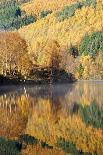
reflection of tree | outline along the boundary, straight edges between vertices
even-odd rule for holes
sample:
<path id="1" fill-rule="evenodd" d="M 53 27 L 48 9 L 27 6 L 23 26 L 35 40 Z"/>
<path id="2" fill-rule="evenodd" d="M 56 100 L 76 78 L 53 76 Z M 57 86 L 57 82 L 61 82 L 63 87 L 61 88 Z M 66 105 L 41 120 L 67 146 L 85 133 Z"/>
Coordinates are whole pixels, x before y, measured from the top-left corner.
<path id="1" fill-rule="evenodd" d="M 51 85 L 51 84 L 49 85 L 38 86 L 27 88 L 26 91 L 27 89 L 27 94 L 29 94 L 30 98 L 31 96 L 34 101 L 35 101 L 36 105 L 41 102 L 41 105 L 44 101 L 46 106 L 48 105 L 47 103 L 49 102 L 49 105 L 52 113 L 55 118 L 58 112 L 60 112 L 61 108 L 63 111 L 63 108 L 65 113 L 65 110 L 69 112 L 67 113 L 74 113 L 76 106 L 76 102 L 72 104 L 72 105 L 70 108 L 68 102 L 66 97 L 65 97 L 67 93 L 70 94 L 73 90 L 75 87 L 75 85 L 71 84 L 69 86 L 66 84 L 58 85 L 60 84 Z M 71 111 L 73 112 L 70 112 Z"/>
<path id="2" fill-rule="evenodd" d="M 21 147 L 22 147 L 20 143 L 18 141 L 8 140 L 4 138 L 1 138 L 0 136 L 0 155 L 21 155 L 20 150 L 21 152 Z"/>
<path id="3" fill-rule="evenodd" d="M 78 151 L 75 145 L 71 142 L 67 141 L 63 138 L 59 138 L 57 142 L 57 146 L 63 149 L 64 151 L 64 152 L 68 153 L 72 153 L 72 155 L 93 155 L 90 153 L 83 153 L 82 151 Z"/>
<path id="4" fill-rule="evenodd" d="M 103 90 L 103 83 L 101 82 L 96 82 L 90 81 L 92 82 L 80 82 L 76 83 L 74 89 L 70 92 L 72 93 L 67 93 L 67 101 L 72 104 L 73 102 L 77 102 L 79 104 L 86 105 L 90 105 L 94 100 L 95 102 L 98 106 L 102 106 L 103 96 L 102 94 Z"/>
<path id="5" fill-rule="evenodd" d="M 80 116 L 79 109 L 80 107 L 81 109 L 81 103 L 82 103 L 82 108 L 88 107 L 89 108 L 88 104 L 86 104 L 83 102 L 80 102 L 83 95 L 85 99 L 90 99 L 89 102 L 89 106 L 92 102 L 91 101 L 97 97 L 96 92 L 100 92 L 102 89 L 102 84 L 100 87 L 100 84 L 96 90 L 97 85 L 82 84 L 78 83 L 75 85 L 55 85 L 51 85 L 49 86 L 45 85 L 43 86 L 25 87 L 25 89 L 22 89 L 16 93 L 15 92 L 9 93 L 6 98 L 7 102 L 11 104 L 14 101 L 12 100 L 16 101 L 17 109 L 19 109 L 15 112 L 17 113 L 13 113 L 13 108 L 12 106 L 11 113 L 14 120 L 16 114 L 17 114 L 18 120 L 17 118 L 17 122 L 21 123 L 19 125 L 22 129 L 18 131 L 15 130 L 15 134 L 17 131 L 17 136 L 19 135 L 18 132 L 22 133 L 24 128 L 26 128 L 24 133 L 34 137 L 35 137 L 40 140 L 51 146 L 53 146 L 53 151 L 56 146 L 56 145 L 58 138 L 62 137 L 64 138 L 66 142 L 70 142 L 73 143 L 80 152 L 91 152 L 92 154 L 96 152 L 98 154 L 103 154 L 103 133 L 102 129 L 93 128 L 93 126 L 87 126 Z M 7 124 L 9 127 L 11 122 L 13 130 L 11 128 L 11 133 L 14 132 L 14 126 L 15 124 L 17 130 L 18 128 L 16 124 L 12 121 L 10 116 L 8 117 L 9 121 Z M 96 109 L 96 105 L 98 108 L 103 107 L 99 105 L 99 96 L 101 102 L 102 97 L 100 93 L 97 101 L 96 99 L 96 103 L 94 107 L 91 108 Z M 2 122 L 0 126 L 2 132 L 3 130 L 1 127 L 4 121 L 6 122 L 4 118 L 6 117 L 7 119 L 7 115 L 1 117 Z M 33 149 L 31 149 L 28 145 L 27 149 L 27 153 L 29 150 L 33 151 Z M 3 99 L 3 104 L 5 101 L 5 96 Z M 1 102 L 2 97 L 1 95 L 0 100 Z M 6 112 L 6 110 L 4 110 L 4 115 Z M 1 112 L 0 116 L 3 113 Z M 10 100 L 10 96 L 11 94 L 11 98 Z M 24 123 L 24 127 L 22 126 Z M 24 120 L 26 123 L 23 122 Z M 92 113 L 91 114 L 93 117 Z M 23 117 L 23 121 L 22 120 Z"/>
<path id="6" fill-rule="evenodd" d="M 99 108 L 101 107 L 98 107 L 98 105 L 94 103 L 93 103 L 89 106 L 83 106 L 85 107 L 81 106 L 80 107 L 80 114 L 82 118 L 82 119 L 87 125 L 91 125 L 96 128 L 103 128 L 103 107 Z"/>
<path id="7" fill-rule="evenodd" d="M 43 142 L 43 141 L 36 138 L 27 134 L 23 134 L 25 135 L 21 135 L 18 140 L 22 143 L 25 143 L 25 145 L 35 145 L 39 144 L 40 146 L 40 147 L 44 148 L 53 149 L 53 146 L 51 146 L 45 142 Z"/>
<path id="8" fill-rule="evenodd" d="M 39 98 L 37 99 L 41 98 L 44 99 L 60 97 L 64 97 L 66 93 L 67 94 L 69 92 L 71 92 L 75 86 L 71 84 L 68 86 L 68 84 L 64 84 L 58 85 L 60 84 L 56 84 L 54 85 L 44 85 L 26 88 L 27 92 L 30 96 L 34 98 Z"/>
<path id="9" fill-rule="evenodd" d="M 15 111 L 10 112 L 12 113 L 11 114 L 6 111 L 8 110 L 4 109 L 0 109 L 0 135 L 3 136 L 11 138 L 12 137 L 17 137 L 22 133 L 23 133 L 26 126 L 27 120 L 27 118 L 23 116 L 21 112 L 17 109 L 16 113 Z"/>
<path id="10" fill-rule="evenodd" d="M 72 114 L 74 115 L 69 115 L 67 111 L 66 112 L 67 106 L 62 106 L 62 99 L 60 103 L 61 107 L 58 109 L 57 107 L 57 112 L 53 111 L 53 108 L 55 109 L 55 105 L 54 103 L 54 107 L 50 106 L 52 105 L 52 100 L 42 99 L 41 97 L 38 102 L 33 109 L 31 117 L 29 117 L 27 126 L 26 131 L 26 133 L 44 141 L 49 144 L 55 146 L 59 137 L 63 137 L 68 143 L 68 141 L 76 145 L 77 150 L 84 152 L 88 152 L 93 153 L 97 152 L 97 154 L 102 154 L 103 152 L 102 148 L 103 144 L 103 142 L 102 129 L 98 130 L 91 127 L 86 126 L 84 122 L 82 122 L 82 120 L 78 113 Z M 96 147 L 98 144 L 98 148 Z"/>
<path id="11" fill-rule="evenodd" d="M 28 101 L 28 105 L 26 101 L 26 95 L 25 97 L 21 96 L 20 97 L 21 90 L 18 91 L 18 88 L 17 91 L 18 92 L 11 92 L 11 93 L 9 92 L 6 94 L 1 95 L 0 98 L 0 134 L 1 136 L 10 137 L 18 137 L 22 132 L 23 134 L 27 121 L 28 117 L 27 112 L 29 102 Z M 24 108 L 24 103 L 26 104 Z"/>

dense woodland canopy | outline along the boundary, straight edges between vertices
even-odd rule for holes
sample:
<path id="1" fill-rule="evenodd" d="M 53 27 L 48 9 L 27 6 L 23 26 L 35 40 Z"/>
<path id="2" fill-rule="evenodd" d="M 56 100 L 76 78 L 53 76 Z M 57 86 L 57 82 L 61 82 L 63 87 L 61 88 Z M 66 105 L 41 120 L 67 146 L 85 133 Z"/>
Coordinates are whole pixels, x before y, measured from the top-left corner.
<path id="1" fill-rule="evenodd" d="M 2 32 L 0 34 L 0 75 L 8 75 L 20 74 L 23 76 L 31 75 L 30 74 L 35 67 L 45 68 L 55 68 L 59 70 L 61 69 L 65 70 L 65 72 L 73 74 L 75 78 L 80 79 L 103 79 L 103 22 L 103 0 L 61 0 L 57 1 L 53 0 L 47 1 L 49 0 L 13 0 L 15 1 L 7 0 L 2 0 L 0 3 L 0 28 Z"/>

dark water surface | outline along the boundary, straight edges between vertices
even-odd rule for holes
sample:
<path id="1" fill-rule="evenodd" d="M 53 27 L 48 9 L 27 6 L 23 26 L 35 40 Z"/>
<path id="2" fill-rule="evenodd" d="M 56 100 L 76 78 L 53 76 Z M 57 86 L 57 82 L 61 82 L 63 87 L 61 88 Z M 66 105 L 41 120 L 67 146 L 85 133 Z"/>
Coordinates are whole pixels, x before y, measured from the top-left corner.
<path id="1" fill-rule="evenodd" d="M 74 84 L 49 85 L 25 86 L 10 86 L 0 87 L 0 155 L 62 155 L 103 155 L 103 82 L 97 81 L 93 81 L 89 82 L 83 81 L 85 82 L 78 82 Z"/>

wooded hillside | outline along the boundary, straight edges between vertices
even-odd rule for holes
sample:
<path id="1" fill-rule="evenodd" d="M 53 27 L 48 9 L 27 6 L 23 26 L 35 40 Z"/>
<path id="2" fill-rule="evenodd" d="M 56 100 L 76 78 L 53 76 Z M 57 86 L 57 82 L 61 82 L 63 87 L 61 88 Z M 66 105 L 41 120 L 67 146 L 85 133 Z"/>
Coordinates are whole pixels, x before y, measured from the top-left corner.
<path id="1" fill-rule="evenodd" d="M 29 73 L 33 68 L 33 66 L 50 67 L 52 66 L 54 68 L 58 66 L 58 69 L 64 69 L 67 73 L 71 73 L 78 79 L 103 79 L 103 22 L 102 24 L 103 18 L 103 0 L 83 0 L 79 1 L 75 0 L 65 0 L 61 1 L 61 0 L 57 1 L 53 0 L 49 1 L 35 0 L 29 1 L 21 0 L 17 1 L 11 3 L 7 2 L 0 3 L 3 6 L 1 10 L 2 14 L 0 18 L 2 25 L 1 27 L 4 31 L 5 29 L 4 25 L 6 25 L 6 30 L 12 30 L 15 35 L 19 35 L 21 39 L 25 40 L 25 49 L 28 51 L 22 56 L 26 57 L 25 68 L 27 65 L 27 71 L 29 66 Z M 1 43 L 0 47 L 3 51 L 2 47 L 6 46 L 1 38 Z M 12 23 L 8 23 L 7 16 L 9 12 L 9 18 Z M 13 50 L 13 46 L 10 42 L 11 50 Z M 27 74 L 27 72 L 24 71 L 23 74 Z M 13 42 L 14 45 L 16 38 Z M 10 7 L 8 8 L 8 4 Z M 24 62 L 24 60 L 21 61 Z"/>

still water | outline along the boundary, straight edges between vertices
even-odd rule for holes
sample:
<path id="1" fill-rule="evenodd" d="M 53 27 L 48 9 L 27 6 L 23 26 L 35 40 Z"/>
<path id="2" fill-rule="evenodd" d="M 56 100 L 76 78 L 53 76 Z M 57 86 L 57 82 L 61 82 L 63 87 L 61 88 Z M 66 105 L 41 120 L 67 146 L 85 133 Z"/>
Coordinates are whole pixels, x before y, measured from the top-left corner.
<path id="1" fill-rule="evenodd" d="M 90 81 L 92 82 L 78 82 L 74 84 L 49 85 L 33 86 L 16 86 L 0 87 L 0 155 L 66 155 L 103 155 L 103 82 L 95 81 L 96 82 Z"/>

